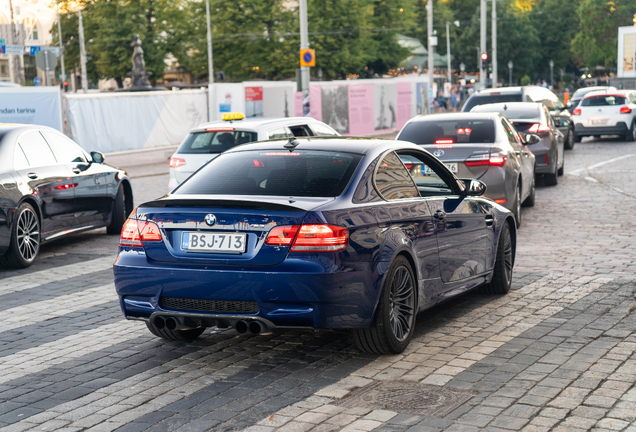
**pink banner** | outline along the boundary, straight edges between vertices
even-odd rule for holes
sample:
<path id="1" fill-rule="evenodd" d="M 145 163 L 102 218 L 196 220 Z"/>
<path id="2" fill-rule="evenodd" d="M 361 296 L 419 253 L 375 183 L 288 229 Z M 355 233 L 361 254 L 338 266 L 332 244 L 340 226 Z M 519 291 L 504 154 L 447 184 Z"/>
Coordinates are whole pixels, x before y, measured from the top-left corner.
<path id="1" fill-rule="evenodd" d="M 302 117 L 303 115 L 302 96 L 302 92 L 295 92 L 294 97 L 294 115 L 297 117 Z"/>
<path id="2" fill-rule="evenodd" d="M 411 117 L 411 103 L 411 83 L 407 82 L 403 82 L 401 83 L 397 83 L 397 113 L 396 128 L 401 129 L 404 125 Z"/>
<path id="3" fill-rule="evenodd" d="M 322 100 L 321 87 L 317 85 L 311 86 L 310 84 L 310 116 L 317 120 L 322 121 L 323 117 L 322 116 Z"/>
<path id="4" fill-rule="evenodd" d="M 374 133 L 374 110 L 373 112 L 374 103 L 373 84 L 361 84 L 357 85 L 348 85 L 349 131 L 349 135 L 365 135 Z"/>

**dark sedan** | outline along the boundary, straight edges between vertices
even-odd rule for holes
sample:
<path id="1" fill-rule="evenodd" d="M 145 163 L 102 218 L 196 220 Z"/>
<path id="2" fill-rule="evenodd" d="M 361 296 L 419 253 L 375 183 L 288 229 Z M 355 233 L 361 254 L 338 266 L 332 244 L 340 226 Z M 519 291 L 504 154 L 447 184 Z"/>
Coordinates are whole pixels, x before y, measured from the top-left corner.
<path id="1" fill-rule="evenodd" d="M 389 140 L 300 138 L 295 140 L 246 144 L 227 151 L 205 165 L 170 194 L 139 206 L 127 221 L 121 235 L 119 254 L 114 266 L 115 283 L 125 318 L 145 321 L 150 332 L 168 340 L 193 340 L 208 327 L 233 328 L 239 333 L 259 333 L 288 328 L 321 329 L 351 329 L 356 344 L 362 351 L 387 354 L 403 352 L 413 335 L 417 313 L 455 295 L 480 286 L 484 292 L 504 294 L 510 290 L 515 254 L 516 228 L 513 214 L 490 200 L 481 198 L 486 186 L 477 180 L 462 182 L 428 152 L 411 143 Z M 412 177 L 401 159 L 406 158 L 427 176 Z"/>
<path id="2" fill-rule="evenodd" d="M 495 112 L 503 114 L 513 125 L 517 131 L 523 135 L 530 134 L 529 140 L 526 144 L 528 149 L 535 155 L 535 173 L 543 176 L 546 185 L 553 186 L 558 183 L 558 177 L 564 174 L 564 136 L 556 127 L 552 118 L 544 103 L 518 102 L 482 105 L 474 107 L 470 112 Z"/>
<path id="3" fill-rule="evenodd" d="M 128 214 L 132 211 L 133 196 L 129 180 L 125 172 L 103 163 L 103 155 L 98 152 L 87 153 L 70 139 L 53 129 L 42 126 L 3 124 L 0 129 L 0 266 L 8 268 L 23 268 L 32 264 L 36 258 L 42 243 L 56 239 L 68 234 L 107 226 L 108 234 L 119 234 Z"/>

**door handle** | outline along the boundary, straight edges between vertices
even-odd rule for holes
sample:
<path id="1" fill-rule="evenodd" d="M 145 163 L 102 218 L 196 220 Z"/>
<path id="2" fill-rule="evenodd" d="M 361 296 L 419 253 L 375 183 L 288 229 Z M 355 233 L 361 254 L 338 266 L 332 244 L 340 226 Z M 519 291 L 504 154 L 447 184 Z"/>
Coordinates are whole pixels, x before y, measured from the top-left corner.
<path id="1" fill-rule="evenodd" d="M 438 210 L 437 210 L 434 215 L 434 218 L 438 220 L 442 220 L 445 219 L 446 214 L 444 211 Z"/>
<path id="2" fill-rule="evenodd" d="M 82 171 L 78 168 L 77 167 L 73 167 L 72 170 L 73 173 L 76 174 L 80 174 L 81 172 Z"/>
<path id="3" fill-rule="evenodd" d="M 31 172 L 26 174 L 29 179 L 37 179 L 38 177 L 39 176 L 35 173 Z"/>
<path id="4" fill-rule="evenodd" d="M 487 226 L 492 226 L 494 222 L 494 217 L 491 215 L 486 215 L 485 217 L 485 221 Z"/>

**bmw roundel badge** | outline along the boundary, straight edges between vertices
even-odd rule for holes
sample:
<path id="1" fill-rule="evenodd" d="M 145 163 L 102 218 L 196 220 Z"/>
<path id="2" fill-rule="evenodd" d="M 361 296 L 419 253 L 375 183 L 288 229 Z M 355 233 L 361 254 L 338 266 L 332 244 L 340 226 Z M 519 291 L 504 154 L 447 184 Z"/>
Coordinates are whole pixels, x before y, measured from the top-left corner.
<path id="1" fill-rule="evenodd" d="M 433 153 L 433 154 L 435 157 L 439 157 L 443 155 L 444 155 L 444 151 L 442 150 L 435 150 Z"/>
<path id="2" fill-rule="evenodd" d="M 205 217 L 205 222 L 210 226 L 216 225 L 215 224 L 217 220 L 215 215 L 213 214 L 207 214 Z"/>

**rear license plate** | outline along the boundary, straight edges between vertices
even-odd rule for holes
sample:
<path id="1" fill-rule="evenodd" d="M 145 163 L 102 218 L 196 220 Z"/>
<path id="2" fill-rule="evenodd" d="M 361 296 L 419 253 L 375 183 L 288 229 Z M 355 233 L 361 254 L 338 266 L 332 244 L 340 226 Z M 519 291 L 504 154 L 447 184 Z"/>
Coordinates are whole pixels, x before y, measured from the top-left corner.
<path id="1" fill-rule="evenodd" d="M 444 165 L 453 173 L 456 174 L 458 171 L 458 164 L 456 163 L 448 163 Z M 422 174 L 429 176 L 437 175 L 436 174 L 431 168 L 424 164 L 423 169 L 424 167 L 424 171 Z"/>
<path id="2" fill-rule="evenodd" d="M 239 254 L 245 252 L 246 248 L 246 234 L 244 233 L 192 232 L 183 232 L 181 244 L 181 249 L 186 252 L 221 253 L 230 253 Z"/>
<path id="3" fill-rule="evenodd" d="M 590 125 L 605 125 L 608 123 L 608 119 L 590 119 L 589 122 Z"/>

